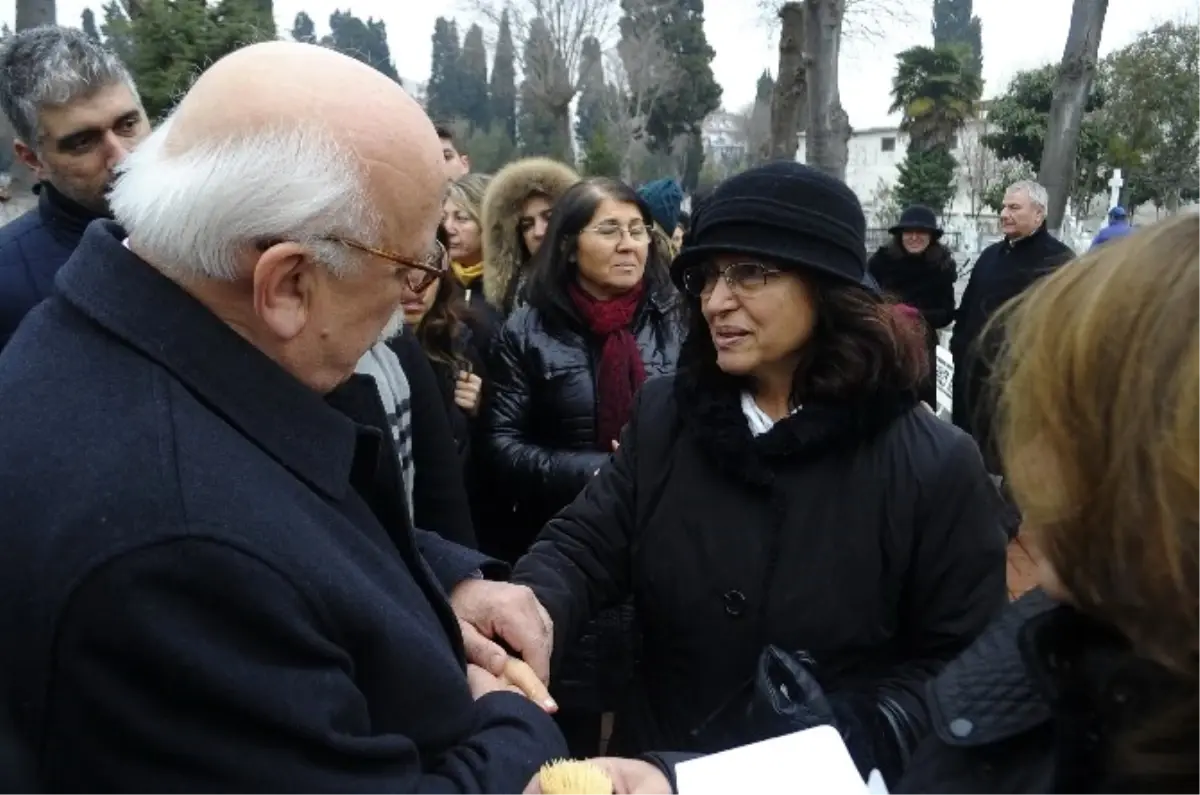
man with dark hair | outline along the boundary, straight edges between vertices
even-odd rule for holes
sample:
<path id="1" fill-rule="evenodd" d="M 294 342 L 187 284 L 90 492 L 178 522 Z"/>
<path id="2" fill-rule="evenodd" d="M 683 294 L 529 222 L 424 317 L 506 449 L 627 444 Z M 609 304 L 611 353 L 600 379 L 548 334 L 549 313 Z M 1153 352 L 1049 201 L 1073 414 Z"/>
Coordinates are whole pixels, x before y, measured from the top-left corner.
<path id="1" fill-rule="evenodd" d="M 0 349 L 4 346 L 27 311 L 49 295 L 55 274 L 75 249 L 86 226 L 94 219 L 109 216 L 106 194 L 117 165 L 151 130 L 130 74 L 114 54 L 77 29 L 45 25 L 22 31 L 9 38 L 0 49 L 0 106 L 15 132 L 14 148 L 16 156 L 37 178 L 38 206 L 0 229 Z"/>
<path id="2" fill-rule="evenodd" d="M 437 125 L 435 129 L 441 142 L 447 180 L 452 181 L 464 176 L 470 172 L 470 163 L 469 156 L 464 152 L 460 152 L 456 146 L 453 133 L 447 126 Z"/>

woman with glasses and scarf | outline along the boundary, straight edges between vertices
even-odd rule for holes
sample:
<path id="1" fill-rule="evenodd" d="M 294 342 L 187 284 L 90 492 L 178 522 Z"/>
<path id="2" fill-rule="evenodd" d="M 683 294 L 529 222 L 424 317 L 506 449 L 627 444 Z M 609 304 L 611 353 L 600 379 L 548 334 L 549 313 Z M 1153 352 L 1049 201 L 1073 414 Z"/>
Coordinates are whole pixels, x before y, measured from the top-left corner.
<path id="1" fill-rule="evenodd" d="M 488 359 L 492 385 L 485 407 L 482 441 L 496 489 L 509 497 L 510 510 L 505 528 L 489 528 L 485 549 L 512 562 L 525 553 L 543 525 L 577 496 L 611 455 L 623 425 L 628 421 L 636 392 L 648 377 L 673 373 L 681 339 L 676 296 L 669 283 L 667 256 L 651 239 L 652 214 L 631 188 L 615 180 L 593 179 L 574 185 L 557 202 L 524 291 L 525 304 L 516 309 L 496 336 Z M 555 694 L 561 706 L 570 744 L 574 738 L 565 717 L 578 705 L 588 716 L 571 750 L 591 756 L 597 753 L 600 709 L 591 691 L 578 700 L 560 688 Z M 620 667 L 597 664 L 602 674 Z"/>
<path id="2" fill-rule="evenodd" d="M 973 440 L 920 405 L 916 393 L 927 368 L 921 332 L 880 296 L 865 273 L 864 212 L 845 184 L 798 163 L 773 163 L 744 172 L 719 185 L 694 217 L 689 239 L 671 267 L 672 278 L 688 295 L 690 323 L 675 376 L 646 383 L 615 453 L 572 504 L 550 521 L 514 572 L 513 582 L 530 586 L 553 620 L 555 643 L 566 643 L 599 608 L 632 598 L 642 636 L 636 686 L 617 714 L 610 752 L 629 756 L 651 751 L 715 752 L 799 727 L 793 720 L 771 715 L 773 695 L 802 701 L 809 722 L 836 724 L 863 772 L 876 768 L 892 783 L 929 725 L 923 694 L 926 682 L 973 640 L 1006 604 L 1004 511 Z M 766 661 L 790 660 L 796 690 L 771 692 L 771 679 L 755 680 Z"/>

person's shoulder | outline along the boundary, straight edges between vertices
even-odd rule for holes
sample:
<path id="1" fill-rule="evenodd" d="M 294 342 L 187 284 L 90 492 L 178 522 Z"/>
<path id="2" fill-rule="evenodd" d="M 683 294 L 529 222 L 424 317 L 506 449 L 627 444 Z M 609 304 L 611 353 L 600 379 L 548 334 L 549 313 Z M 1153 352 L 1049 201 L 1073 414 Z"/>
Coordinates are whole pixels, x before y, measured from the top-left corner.
<path id="1" fill-rule="evenodd" d="M 0 270 L 24 264 L 28 254 L 26 250 L 30 244 L 37 246 L 52 239 L 37 208 L 35 207 L 0 227 Z"/>
<path id="2" fill-rule="evenodd" d="M 961 474 L 963 466 L 977 460 L 982 464 L 982 458 L 975 440 L 963 430 L 943 419 L 920 403 L 901 413 L 890 425 L 884 437 L 885 443 L 903 450 L 910 470 L 921 479 L 937 479 Z"/>

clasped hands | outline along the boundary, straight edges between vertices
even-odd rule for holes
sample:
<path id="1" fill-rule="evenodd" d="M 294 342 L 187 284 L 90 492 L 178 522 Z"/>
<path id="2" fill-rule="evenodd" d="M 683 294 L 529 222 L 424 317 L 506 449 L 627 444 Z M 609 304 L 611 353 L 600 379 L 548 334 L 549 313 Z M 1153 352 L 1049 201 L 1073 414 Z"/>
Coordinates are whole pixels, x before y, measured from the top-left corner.
<path id="1" fill-rule="evenodd" d="M 557 711 L 557 706 L 547 688 L 553 642 L 553 621 L 528 587 L 507 583 L 473 579 L 461 583 L 452 591 L 450 601 L 460 624 L 468 666 L 467 671 L 469 686 L 476 699 L 497 690 L 515 692 L 526 696 L 550 713 Z M 592 763 L 603 768 L 613 782 L 615 794 L 634 795 L 672 792 L 669 782 L 658 768 L 644 761 L 618 758 L 592 759 Z M 512 658 L 494 639 L 503 640 L 521 659 Z M 526 789 L 526 793 L 541 793 L 536 776 Z"/>

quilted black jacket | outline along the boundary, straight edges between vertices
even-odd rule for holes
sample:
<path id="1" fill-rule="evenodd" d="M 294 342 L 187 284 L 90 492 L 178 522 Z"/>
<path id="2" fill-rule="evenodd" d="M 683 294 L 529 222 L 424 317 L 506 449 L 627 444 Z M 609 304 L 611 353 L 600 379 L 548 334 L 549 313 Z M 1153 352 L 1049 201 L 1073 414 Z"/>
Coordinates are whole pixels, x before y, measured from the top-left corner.
<path id="1" fill-rule="evenodd" d="M 584 328 L 548 329 L 539 310 L 527 305 L 516 309 L 496 336 L 489 351 L 488 371 L 492 381 L 482 415 L 483 454 L 496 486 L 507 495 L 507 528 L 490 528 L 490 533 L 504 532 L 507 549 L 491 551 L 511 561 L 528 549 L 539 530 L 560 510 L 571 502 L 608 458 L 609 451 L 601 451 L 596 438 L 596 365 L 599 347 Z M 682 337 L 673 296 L 656 295 L 649 298 L 634 319 L 634 331 L 648 378 L 674 372 Z"/>
<path id="2" fill-rule="evenodd" d="M 1116 767 L 1118 737 L 1166 704 L 1196 704 L 1195 680 L 1182 684 L 1155 664 L 1133 656 L 1126 642 L 1109 628 L 1053 600 L 1037 588 L 1014 603 L 967 651 L 948 665 L 928 689 L 933 734 L 916 752 L 904 777 L 893 791 L 912 793 L 1025 793 L 1198 792 L 1197 720 L 1190 720 L 1191 734 L 1155 747 L 1181 761 L 1186 773 L 1176 776 L 1131 774 Z"/>

